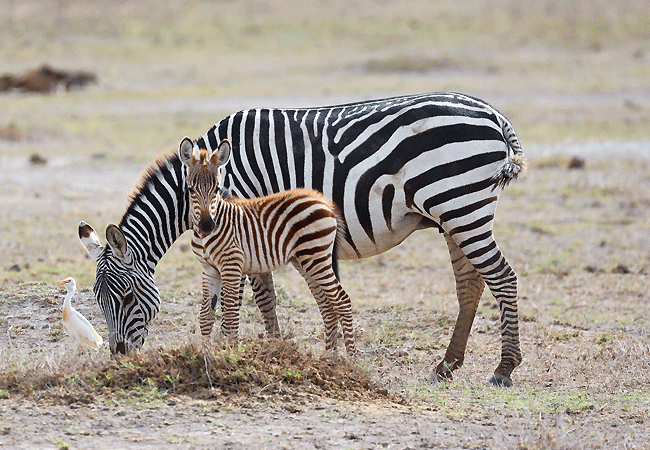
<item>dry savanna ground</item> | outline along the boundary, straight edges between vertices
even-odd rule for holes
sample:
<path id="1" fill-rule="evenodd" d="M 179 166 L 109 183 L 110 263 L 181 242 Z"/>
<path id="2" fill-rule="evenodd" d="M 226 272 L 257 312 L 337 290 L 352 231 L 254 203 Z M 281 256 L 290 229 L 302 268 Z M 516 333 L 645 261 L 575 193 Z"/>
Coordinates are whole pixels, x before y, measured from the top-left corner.
<path id="1" fill-rule="evenodd" d="M 650 6 L 645 2 L 509 2 L 410 2 L 334 1 L 326 7 L 317 2 L 206 2 L 190 0 L 161 5 L 154 2 L 26 1 L 0 0 L 0 71 L 17 74 L 46 63 L 69 71 L 84 70 L 98 74 L 98 83 L 82 90 L 42 95 L 0 92 L 0 442 L 11 448 L 156 448 L 173 445 L 183 448 L 508 448 L 512 449 L 645 448 L 650 437 L 650 281 Z M 120 219 L 127 194 L 141 171 L 157 154 L 177 146 L 182 136 L 198 137 L 223 116 L 242 108 L 325 104 L 389 95 L 451 89 L 484 98 L 505 112 L 516 126 L 530 162 L 529 177 L 505 188 L 495 220 L 495 238 L 519 277 L 520 329 L 524 362 L 514 373 L 512 389 L 495 388 L 486 383 L 498 361 L 500 342 L 496 305 L 489 292 L 484 293 L 469 341 L 465 364 L 450 383 L 433 384 L 428 377 L 446 349 L 457 311 L 453 279 L 444 241 L 435 231 L 419 231 L 395 249 L 372 259 L 341 263 L 342 283 L 352 298 L 360 356 L 353 361 L 323 352 L 322 322 L 302 278 L 290 267 L 275 273 L 282 340 L 265 339 L 260 317 L 246 290 L 240 341 L 203 340 L 196 334 L 200 292 L 200 271 L 184 235 L 162 260 L 155 275 L 164 303 L 141 353 L 115 361 L 106 347 L 97 352 L 77 348 L 61 327 L 60 310 L 64 292 L 55 281 L 74 275 L 81 290 L 72 302 L 106 338 L 106 323 L 92 295 L 95 266 L 77 240 L 77 224 L 83 219 L 99 230 Z"/>

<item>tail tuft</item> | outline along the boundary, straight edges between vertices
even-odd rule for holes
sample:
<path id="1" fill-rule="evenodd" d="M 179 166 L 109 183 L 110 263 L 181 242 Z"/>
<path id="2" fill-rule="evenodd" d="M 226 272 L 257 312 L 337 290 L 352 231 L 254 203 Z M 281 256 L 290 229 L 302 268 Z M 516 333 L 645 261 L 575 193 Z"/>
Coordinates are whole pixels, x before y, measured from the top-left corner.
<path id="1" fill-rule="evenodd" d="M 502 129 L 506 144 L 508 149 L 506 161 L 496 171 L 492 177 L 494 184 L 493 189 L 499 188 L 503 188 L 508 185 L 511 181 L 515 180 L 520 176 L 525 177 L 527 172 L 527 161 L 525 156 L 522 151 L 521 145 L 513 126 L 503 114 L 495 110 L 496 116 Z"/>
<path id="2" fill-rule="evenodd" d="M 527 172 L 527 161 L 522 152 L 511 156 L 507 159 L 497 171 L 493 174 L 492 179 L 494 181 L 494 185 L 493 189 L 499 188 L 503 188 L 508 185 L 511 181 L 515 180 L 520 176 L 525 177 Z"/>

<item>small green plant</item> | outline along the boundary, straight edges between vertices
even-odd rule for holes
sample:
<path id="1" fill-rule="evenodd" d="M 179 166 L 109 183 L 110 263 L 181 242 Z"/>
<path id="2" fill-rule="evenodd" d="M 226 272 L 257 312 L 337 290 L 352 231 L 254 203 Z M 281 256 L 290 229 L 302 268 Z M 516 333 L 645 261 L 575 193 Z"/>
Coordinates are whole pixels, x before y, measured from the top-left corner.
<path id="1" fill-rule="evenodd" d="M 184 442 L 184 438 L 181 437 L 176 434 L 173 434 L 173 435 L 166 438 L 167 442 L 168 442 L 171 444 L 179 444 Z"/>
<path id="2" fill-rule="evenodd" d="M 598 344 L 602 345 L 610 343 L 613 341 L 613 337 L 610 334 L 606 333 L 601 333 L 596 337 L 595 342 Z"/>
<path id="3" fill-rule="evenodd" d="M 140 367 L 136 364 L 131 362 L 120 362 L 121 366 L 128 369 L 136 369 Z"/>
<path id="4" fill-rule="evenodd" d="M 185 361 L 192 362 L 196 361 L 198 358 L 198 356 L 188 348 L 184 348 L 182 354 L 180 355 Z"/>
<path id="5" fill-rule="evenodd" d="M 115 376 L 115 374 L 111 372 L 108 372 L 104 374 L 104 376 L 106 380 L 108 385 L 110 385 Z"/>
<path id="6" fill-rule="evenodd" d="M 246 350 L 246 346 L 240 343 L 236 343 L 238 344 L 234 347 L 227 346 L 224 356 L 224 363 L 228 366 L 236 366 L 240 360 L 241 356 Z"/>
<path id="7" fill-rule="evenodd" d="M 248 381 L 249 377 L 249 374 L 243 370 L 241 369 L 240 369 L 232 373 L 232 376 L 234 380 L 241 381 Z"/>
<path id="8" fill-rule="evenodd" d="M 302 377 L 301 373 L 299 371 L 287 368 L 283 368 L 282 371 L 282 376 L 284 380 L 290 383 L 293 382 L 300 380 Z"/>
<path id="9" fill-rule="evenodd" d="M 10 398 L 10 396 L 9 391 L 4 389 L 0 389 L 0 399 L 6 399 Z"/>
<path id="10" fill-rule="evenodd" d="M 55 444 L 58 448 L 63 450 L 65 449 L 69 449 L 71 448 L 70 444 L 67 443 L 61 439 L 56 439 Z"/>
<path id="11" fill-rule="evenodd" d="M 143 385 L 135 386 L 133 387 L 133 391 L 138 394 L 139 394 L 140 398 L 135 403 L 140 402 L 150 404 L 159 404 L 166 394 L 166 391 L 161 391 L 154 380 L 147 378 Z M 126 397 L 126 394 L 122 394 Z"/>
<path id="12" fill-rule="evenodd" d="M 178 385 L 180 377 L 180 373 L 177 373 L 176 375 L 172 377 L 171 375 L 167 374 L 165 376 L 167 380 L 174 388 Z"/>
<path id="13" fill-rule="evenodd" d="M 450 362 L 444 361 L 442 361 L 442 373 L 445 374 L 449 374 L 452 372 L 454 365 L 455 364 L 459 361 L 455 359 L 455 360 Z"/>
<path id="14" fill-rule="evenodd" d="M 73 376 L 72 376 L 67 380 L 67 384 L 71 386 L 77 386 L 79 385 L 78 380 L 79 382 L 79 374 L 75 372 Z"/>

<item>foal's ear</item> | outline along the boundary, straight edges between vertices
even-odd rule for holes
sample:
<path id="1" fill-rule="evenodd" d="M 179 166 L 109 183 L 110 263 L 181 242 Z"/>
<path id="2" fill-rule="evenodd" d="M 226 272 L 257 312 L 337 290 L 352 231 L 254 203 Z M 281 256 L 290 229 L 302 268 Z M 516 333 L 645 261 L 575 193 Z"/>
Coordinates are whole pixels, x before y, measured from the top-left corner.
<path id="1" fill-rule="evenodd" d="M 231 146 L 228 140 L 224 139 L 220 144 L 217 150 L 211 155 L 210 162 L 218 167 L 225 165 L 228 161 L 231 153 Z"/>
<path id="2" fill-rule="evenodd" d="M 79 237 L 82 243 L 88 252 L 94 260 L 97 260 L 103 249 L 103 246 L 101 246 L 98 236 L 94 229 L 88 224 L 83 221 L 79 223 L 78 231 Z"/>
<path id="3" fill-rule="evenodd" d="M 108 242 L 116 256 L 122 260 L 125 260 L 130 253 L 128 248 L 126 239 L 123 233 L 119 227 L 113 224 L 108 224 L 106 231 L 106 238 Z"/>
<path id="4" fill-rule="evenodd" d="M 193 162 L 195 158 L 194 150 L 192 142 L 187 136 L 181 142 L 179 148 L 179 155 L 181 162 L 185 165 L 189 167 Z"/>

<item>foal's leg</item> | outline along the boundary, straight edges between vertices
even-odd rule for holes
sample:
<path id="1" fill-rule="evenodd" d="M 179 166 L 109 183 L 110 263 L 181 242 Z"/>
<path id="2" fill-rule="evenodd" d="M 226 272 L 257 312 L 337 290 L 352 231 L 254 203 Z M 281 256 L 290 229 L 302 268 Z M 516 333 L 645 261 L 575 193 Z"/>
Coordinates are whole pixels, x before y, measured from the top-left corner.
<path id="1" fill-rule="evenodd" d="M 273 281 L 272 272 L 264 274 L 260 274 L 249 276 L 255 302 L 263 317 L 266 331 L 270 335 L 277 338 L 281 335 L 276 312 L 277 301 Z"/>
<path id="2" fill-rule="evenodd" d="M 301 264 L 294 258 L 291 263 L 306 281 L 312 295 L 316 301 L 325 326 L 325 339 L 327 351 L 335 351 L 338 337 L 338 315 L 318 283 L 306 272 Z"/>
<path id="3" fill-rule="evenodd" d="M 192 250 L 202 266 L 202 302 L 199 317 L 199 323 L 202 336 L 209 336 L 215 321 L 215 314 L 214 307 L 218 300 L 222 285 L 220 275 L 216 269 L 204 258 L 203 251 L 202 241 L 195 232 L 192 239 Z"/>
<path id="4" fill-rule="evenodd" d="M 201 333 L 204 337 L 210 335 L 213 326 L 215 321 L 215 311 L 212 305 L 218 297 L 218 295 L 221 290 L 221 279 L 219 273 L 211 266 L 207 264 L 204 264 L 202 274 L 202 284 L 203 298 L 199 318 Z"/>
<path id="5" fill-rule="evenodd" d="M 308 282 L 315 283 L 326 300 L 327 307 L 332 309 L 335 317 L 340 321 L 343 333 L 346 350 L 349 356 L 354 356 L 356 353 L 356 345 L 353 332 L 353 326 L 351 301 L 347 293 L 344 291 L 335 275 L 331 265 L 331 255 L 326 258 L 321 258 L 328 262 L 321 264 L 309 264 L 309 260 L 305 261 L 301 261 L 301 256 L 299 252 L 296 256 L 296 258 L 307 276 L 303 275 Z"/>
<path id="6" fill-rule="evenodd" d="M 221 265 L 221 273 L 223 298 L 222 307 L 223 317 L 222 315 L 221 334 L 227 338 L 236 338 L 238 334 L 241 302 L 240 297 L 240 288 L 242 284 L 242 267 L 238 264 Z"/>

